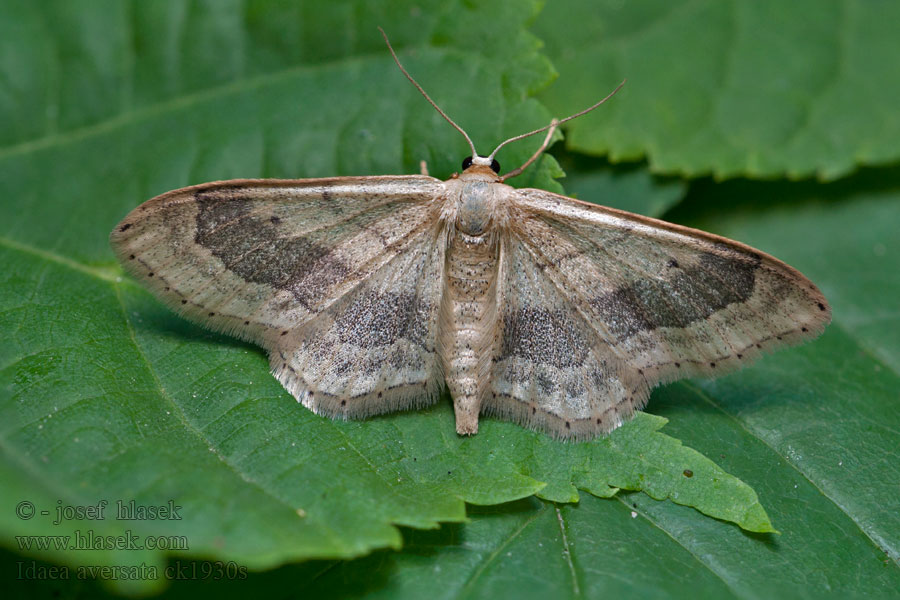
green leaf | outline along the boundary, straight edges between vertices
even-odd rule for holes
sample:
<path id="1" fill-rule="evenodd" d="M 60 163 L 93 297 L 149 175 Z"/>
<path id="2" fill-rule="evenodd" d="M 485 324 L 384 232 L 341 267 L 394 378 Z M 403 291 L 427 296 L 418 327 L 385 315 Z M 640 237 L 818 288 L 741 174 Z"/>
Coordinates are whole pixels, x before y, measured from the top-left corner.
<path id="1" fill-rule="evenodd" d="M 735 526 L 638 493 L 603 500 L 583 493 L 576 506 L 532 499 L 464 512 L 463 498 L 490 503 L 537 493 L 544 498 L 573 499 L 575 487 L 608 496 L 610 485 L 631 486 L 641 473 L 657 472 L 647 489 L 657 497 L 674 496 L 735 520 L 741 506 L 758 521 L 759 501 L 753 491 L 729 476 L 725 495 L 703 497 L 722 470 L 656 429 L 662 420 L 646 414 L 601 443 L 568 446 L 491 419 L 471 441 L 455 437 L 449 406 L 357 423 L 332 423 L 313 416 L 292 401 L 269 375 L 260 350 L 190 327 L 120 276 L 104 241 L 110 228 L 129 208 L 164 190 L 213 178 L 415 172 L 422 157 L 440 177 L 454 170 L 467 149 L 394 70 L 373 27 L 385 25 L 406 64 L 441 104 L 487 148 L 502 138 L 545 123 L 549 114 L 525 98 L 551 74 L 521 26 L 534 14 L 534 4 L 507 2 L 432 5 L 373 13 L 369 3 L 282 3 L 271 16 L 269 3 L 83 2 L 3 3 L 2 69 L 16 97 L 0 114 L 0 182 L 11 202 L 0 203 L 0 391 L 0 462 L 3 544 L 25 554 L 1 557 L 6 574 L 31 565 L 34 555 L 78 565 L 165 565 L 162 551 L 22 551 L 13 535 L 82 533 L 186 536 L 189 546 L 172 564 L 189 557 L 229 560 L 257 569 L 312 556 L 346 556 L 404 544 L 403 552 L 381 551 L 360 560 L 293 565 L 212 588 L 200 562 L 195 581 L 174 584 L 172 595 L 326 593 L 330 596 L 375 595 L 520 596 L 625 594 L 820 597 L 827 592 L 885 597 L 900 586 L 895 515 L 898 357 L 896 311 L 897 176 L 881 171 L 834 187 L 703 183 L 677 218 L 770 250 L 813 277 L 835 304 L 835 322 L 820 341 L 767 359 L 751 369 L 714 383 L 677 383 L 655 392 L 649 408 L 671 419 L 668 430 L 753 485 L 783 535 L 747 535 Z M 182 504 L 181 521 L 74 521 L 55 526 L 45 518 L 17 519 L 14 505 L 28 499 L 39 507 L 95 503 L 103 497 L 157 504 L 172 498 Z M 601 182 L 610 192 L 597 200 L 631 195 L 638 186 L 669 200 L 648 202 L 655 211 L 678 196 L 640 171 L 614 171 Z M 74 580 L 22 581 L 22 597 L 101 594 Z M 166 581 L 118 578 L 115 590 L 134 593 L 157 591 Z M 626 465 L 606 458 L 654 445 L 665 448 Z M 718 208 L 723 197 L 744 207 L 734 223 Z M 531 153 L 525 142 L 500 159 L 509 166 Z M 402 539 L 392 524 L 426 527 L 466 518 L 432 531 L 407 530 Z M 534 177 L 546 185 L 556 166 L 544 160 Z"/>
<path id="2" fill-rule="evenodd" d="M 11 482 L 1 493 L 8 507 L 27 500 L 39 512 L 28 520 L 8 509 L 0 519 L 2 531 L 14 535 L 135 535 L 139 544 L 156 535 L 177 555 L 216 557 L 256 570 L 310 557 L 350 557 L 403 543 L 396 525 L 426 528 L 466 519 L 465 503 L 499 503 L 535 495 L 574 503 L 579 488 L 606 497 L 624 487 L 672 500 L 759 532 L 773 529 L 753 490 L 676 440 L 657 432 L 665 420 L 643 414 L 610 437 L 591 444 L 565 444 L 513 425 L 488 420 L 473 440 L 456 436 L 449 400 L 430 410 L 351 423 L 331 422 L 300 407 L 270 375 L 261 350 L 195 327 L 178 318 L 121 274 L 106 243 L 109 230 L 129 210 L 150 196 L 192 183 L 235 177 L 287 177 L 415 171 L 424 157 L 435 174 L 446 175 L 467 151 L 459 136 L 402 79 L 378 36 L 376 22 L 390 23 L 396 45 L 408 67 L 485 148 L 508 135 L 546 123 L 549 115 L 528 96 L 553 75 L 522 26 L 534 13 L 534 3 L 509 1 L 488 6 L 469 5 L 363 15 L 368 3 L 284 4 L 279 12 L 251 3 L 244 14 L 227 4 L 119 3 L 6 4 L 2 11 L 33 24 L 34 38 L 9 49 L 15 70 L 38 54 L 53 63 L 52 76 L 20 94 L 4 121 L 12 124 L 43 102 L 28 135 L 13 128 L 0 152 L 0 183 L 14 201 L 0 207 L 0 331 L 7 342 L 0 350 L 2 470 Z M 72 565 L 164 567 L 162 550 L 62 549 L 26 546 L 34 540 L 6 537 L 12 549 Z M 171 504 L 177 519 L 117 520 L 119 502 L 151 506 Z M 124 593 L 146 593 L 166 579 L 103 576 Z M 556 188 L 556 162 L 546 158 L 530 174 L 531 181 Z M 99 512 L 54 524 L 55 509 L 79 506 Z M 308 22 L 312 18 L 342 32 L 361 26 L 359 35 L 340 40 Z M 522 143 L 505 156 L 521 163 L 533 151 Z M 47 58 L 40 50 L 54 45 L 67 50 Z M 297 37 L 303 41 L 289 51 L 279 46 Z"/>
<path id="3" fill-rule="evenodd" d="M 779 526 L 779 536 L 748 534 L 725 522 L 697 518 L 695 511 L 669 502 L 656 502 L 641 494 L 621 494 L 610 500 L 583 495 L 578 503 L 562 505 L 530 498 L 499 506 L 470 508 L 467 523 L 445 525 L 436 531 L 405 530 L 403 552 L 381 551 L 353 561 L 312 561 L 226 582 L 178 582 L 166 597 L 290 592 L 302 597 L 445 598 L 565 598 L 614 596 L 747 598 L 893 597 L 900 586 L 896 448 L 900 426 L 896 391 L 900 385 L 900 325 L 895 307 L 898 294 L 898 215 L 900 170 L 868 172 L 834 185 L 736 182 L 718 186 L 705 182 L 694 186 L 673 220 L 727 234 L 774 253 L 812 276 L 833 303 L 835 319 L 820 341 L 764 359 L 751 368 L 710 383 L 691 381 L 672 384 L 654 392 L 650 408 L 671 420 L 667 428 L 751 484 Z M 720 193 L 734 201 L 735 212 L 720 210 Z M 37 590 L 49 597 L 60 584 L 44 581 Z M 98 590 L 70 587 L 89 598 Z"/>
<path id="4" fill-rule="evenodd" d="M 635 164 L 614 166 L 602 159 L 592 158 L 581 155 L 560 151 L 555 153 L 560 164 L 566 172 L 564 183 L 567 195 L 606 206 L 658 218 L 675 206 L 683 199 L 687 189 L 686 183 L 680 179 L 655 175 L 648 172 L 645 166 Z"/>
<path id="5" fill-rule="evenodd" d="M 723 2 L 718 0 L 637 2 L 561 0 L 548 6 L 533 29 L 546 43 L 546 51 L 559 71 L 559 81 L 539 96 L 561 118 L 597 101 L 627 77 L 626 86 L 602 108 L 567 125 L 569 149 L 592 154 L 608 154 L 614 162 L 646 157 L 655 172 L 701 175 L 803 178 L 814 175 L 827 180 L 845 175 L 861 165 L 880 165 L 900 159 L 900 123 L 895 102 L 900 93 L 900 36 L 896 35 L 900 4 L 857 0 Z"/>

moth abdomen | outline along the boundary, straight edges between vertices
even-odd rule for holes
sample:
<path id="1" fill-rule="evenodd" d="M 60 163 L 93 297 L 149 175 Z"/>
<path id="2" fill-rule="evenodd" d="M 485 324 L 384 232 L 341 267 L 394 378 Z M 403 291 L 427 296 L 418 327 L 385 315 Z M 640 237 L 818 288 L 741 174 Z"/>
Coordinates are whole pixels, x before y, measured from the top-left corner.
<path id="1" fill-rule="evenodd" d="M 498 247 L 490 236 L 476 237 L 457 232 L 451 238 L 446 257 L 446 270 L 440 323 L 441 357 L 446 381 L 453 398 L 456 417 L 457 432 L 461 434 L 475 434 L 478 429 L 478 417 L 484 396 L 489 385 L 490 365 L 497 311 L 496 306 L 496 285 L 498 266 Z"/>

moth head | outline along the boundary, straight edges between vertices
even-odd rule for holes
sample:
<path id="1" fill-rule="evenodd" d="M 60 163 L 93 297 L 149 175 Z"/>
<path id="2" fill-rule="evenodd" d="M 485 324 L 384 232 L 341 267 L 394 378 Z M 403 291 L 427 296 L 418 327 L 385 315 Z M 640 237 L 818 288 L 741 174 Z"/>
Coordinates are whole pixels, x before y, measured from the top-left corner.
<path id="1" fill-rule="evenodd" d="M 470 156 L 466 157 L 462 162 L 462 168 L 464 171 L 473 165 L 484 166 L 489 166 L 494 173 L 499 174 L 500 170 L 500 163 L 495 159 L 482 155 L 478 155 L 474 157 Z"/>

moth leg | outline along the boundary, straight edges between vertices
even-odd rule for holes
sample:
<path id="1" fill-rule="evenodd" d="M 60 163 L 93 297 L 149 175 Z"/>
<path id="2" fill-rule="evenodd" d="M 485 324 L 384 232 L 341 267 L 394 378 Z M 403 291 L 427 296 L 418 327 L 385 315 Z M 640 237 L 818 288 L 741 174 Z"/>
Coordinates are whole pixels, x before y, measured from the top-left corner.
<path id="1" fill-rule="evenodd" d="M 429 176 L 429 174 L 427 166 L 427 162 L 424 160 L 420 160 L 420 174 L 425 176 Z"/>

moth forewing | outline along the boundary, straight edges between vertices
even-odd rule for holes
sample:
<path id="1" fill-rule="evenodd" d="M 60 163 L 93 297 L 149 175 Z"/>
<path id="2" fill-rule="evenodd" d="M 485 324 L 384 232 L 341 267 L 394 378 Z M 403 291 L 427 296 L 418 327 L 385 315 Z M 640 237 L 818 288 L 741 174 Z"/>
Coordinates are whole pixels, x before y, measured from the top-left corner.
<path id="1" fill-rule="evenodd" d="M 433 222 L 434 197 L 442 182 L 427 176 L 356 177 L 298 180 L 234 180 L 197 185 L 162 194 L 137 207 L 114 228 L 109 240 L 124 268 L 180 314 L 216 330 L 242 337 L 271 349 L 274 340 L 305 324 L 399 253 L 403 252 Z"/>
<path id="2" fill-rule="evenodd" d="M 830 307 L 819 289 L 796 270 L 768 254 L 727 238 L 642 216 L 574 200 L 540 190 L 521 190 L 519 208 L 525 216 L 516 220 L 525 239 L 533 239 L 527 230 L 538 223 L 545 228 L 545 237 L 572 240 L 569 248 L 562 251 L 560 242 L 543 245 L 536 249 L 548 261 L 547 276 L 567 281 L 581 305 L 612 328 L 620 342 L 616 346 L 629 357 L 628 361 L 658 381 L 693 375 L 716 375 L 756 356 L 761 350 L 818 336 L 831 319 Z"/>

